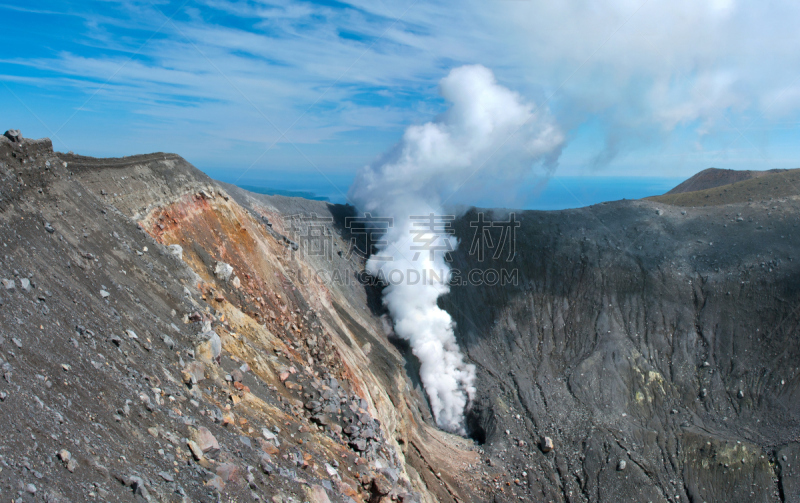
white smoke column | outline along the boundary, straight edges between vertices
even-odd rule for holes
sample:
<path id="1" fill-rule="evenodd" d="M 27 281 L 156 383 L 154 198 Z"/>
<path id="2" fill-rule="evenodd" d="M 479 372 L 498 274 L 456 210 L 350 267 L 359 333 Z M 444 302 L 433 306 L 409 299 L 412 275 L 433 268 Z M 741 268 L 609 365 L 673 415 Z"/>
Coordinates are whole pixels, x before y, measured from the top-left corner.
<path id="1" fill-rule="evenodd" d="M 491 71 L 480 65 L 458 67 L 440 82 L 441 95 L 453 105 L 436 121 L 407 128 L 401 142 L 374 164 L 366 167 L 360 172 L 350 190 L 350 197 L 361 211 L 394 218 L 394 224 L 384 238 L 388 244 L 367 261 L 367 269 L 371 274 L 390 280 L 382 298 L 393 319 L 395 333 L 409 342 L 413 352 L 421 362 L 420 375 L 438 425 L 445 430 L 465 434 L 464 412 L 474 395 L 475 366 L 465 362 L 455 338 L 453 321 L 449 314 L 437 306 L 437 299 L 449 291 L 450 269 L 441 251 L 436 251 L 432 261 L 428 251 L 419 251 L 419 233 L 412 224 L 411 216 L 444 215 L 442 205 L 461 189 L 483 186 L 488 179 L 494 183 L 518 179 L 538 161 L 552 166 L 557 159 L 564 141 L 563 135 L 548 113 L 524 102 L 518 94 L 499 85 Z M 452 236 L 437 236 L 435 230 L 424 240 L 440 246 L 448 237 L 453 246 L 458 245 Z"/>

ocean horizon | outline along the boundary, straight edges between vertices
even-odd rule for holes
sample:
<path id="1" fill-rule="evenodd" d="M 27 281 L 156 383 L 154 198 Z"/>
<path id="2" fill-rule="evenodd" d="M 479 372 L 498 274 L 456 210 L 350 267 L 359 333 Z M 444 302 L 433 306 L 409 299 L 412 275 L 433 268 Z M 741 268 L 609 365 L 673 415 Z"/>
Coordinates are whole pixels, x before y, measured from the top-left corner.
<path id="1" fill-rule="evenodd" d="M 626 199 L 637 199 L 664 194 L 682 182 L 684 178 L 665 177 L 596 176 L 555 176 L 550 178 L 524 182 L 515 189 L 515 195 L 505 207 L 527 210 L 558 210 L 584 207 L 605 202 Z M 320 200 L 338 204 L 348 204 L 347 193 L 355 177 L 351 174 L 337 174 L 315 175 L 292 173 L 273 173 L 264 178 L 249 177 L 238 180 L 213 171 L 208 174 L 224 182 L 231 183 L 241 188 L 255 193 Z M 498 207 L 497 199 L 477 199 L 468 203 L 477 207 Z"/>

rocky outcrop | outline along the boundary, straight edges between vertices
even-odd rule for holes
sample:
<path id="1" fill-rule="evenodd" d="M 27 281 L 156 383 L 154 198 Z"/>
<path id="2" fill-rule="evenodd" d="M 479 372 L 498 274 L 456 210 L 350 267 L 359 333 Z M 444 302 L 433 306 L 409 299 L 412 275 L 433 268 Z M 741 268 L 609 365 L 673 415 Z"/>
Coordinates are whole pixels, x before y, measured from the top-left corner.
<path id="1" fill-rule="evenodd" d="M 644 201 L 620 201 L 577 210 L 517 213 L 516 258 L 478 261 L 465 247 L 455 252 L 453 265 L 460 270 L 485 272 L 495 269 L 517 270 L 517 281 L 506 285 L 455 286 L 443 304 L 457 322 L 466 352 L 478 368 L 478 399 L 471 413 L 472 430 L 485 439 L 487 461 L 500 460 L 510 479 L 523 482 L 512 491 L 524 499 L 562 501 L 786 501 L 780 452 L 789 450 L 800 433 L 798 311 L 800 301 L 798 257 L 800 210 L 797 197 L 775 199 L 766 194 L 762 199 L 734 205 L 682 208 Z M 457 235 L 469 244 L 475 212 L 460 219 Z M 547 435 L 553 439 L 553 452 L 528 448 Z"/>
<path id="2" fill-rule="evenodd" d="M 220 186 L 175 155 L 162 154 L 103 160 L 53 152 L 49 141 L 12 141 L 0 137 L 0 276 L 4 280 L 0 300 L 0 421 L 7 426 L 0 455 L 0 495 L 11 498 L 33 494 L 25 484 L 35 486 L 36 495 L 52 501 L 73 500 L 217 501 L 218 493 L 231 500 L 318 501 L 472 501 L 480 484 L 477 445 L 440 432 L 426 423 L 425 406 L 404 373 L 402 356 L 385 337 L 379 314 L 370 311 L 366 292 L 360 284 L 331 285 L 307 281 L 317 266 L 355 270 L 363 266 L 354 259 L 331 265 L 298 253 L 286 229 L 272 230 L 261 217 L 278 222 L 295 207 L 261 203 L 244 209 Z M 336 232 L 332 206 L 319 202 L 313 209 L 318 215 L 331 217 L 325 232 Z M 367 342 L 373 347 L 368 356 L 362 349 Z"/>

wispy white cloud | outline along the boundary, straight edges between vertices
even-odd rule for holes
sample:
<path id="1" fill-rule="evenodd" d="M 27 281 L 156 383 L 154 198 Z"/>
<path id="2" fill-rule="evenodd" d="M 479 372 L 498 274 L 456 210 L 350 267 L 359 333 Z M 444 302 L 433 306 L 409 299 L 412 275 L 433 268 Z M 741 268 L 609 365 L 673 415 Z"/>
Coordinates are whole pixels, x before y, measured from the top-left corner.
<path id="1" fill-rule="evenodd" d="M 134 137 L 142 149 L 163 147 L 147 137 L 143 124 L 172 136 L 175 145 L 189 146 L 196 163 L 226 161 L 246 168 L 274 141 L 295 143 L 317 162 L 324 163 L 326 148 L 337 169 L 357 169 L 400 136 L 408 124 L 425 122 L 444 110 L 435 85 L 454 66 L 477 62 L 493 68 L 500 82 L 536 102 L 547 105 L 573 142 L 565 147 L 565 163 L 615 163 L 620 153 L 657 148 L 671 155 L 719 137 L 734 139 L 749 128 L 770 128 L 771 121 L 796 119 L 800 112 L 800 81 L 797 77 L 800 38 L 794 25 L 800 6 L 724 0 L 658 2 L 654 0 L 563 1 L 423 1 L 352 0 L 334 4 L 273 0 L 205 0 L 177 1 L 95 0 L 87 2 L 43 2 L 39 9 L 1 7 L 11 16 L 65 14 L 76 23 L 62 29 L 74 40 L 51 49 L 37 44 L 35 29 L 29 39 L 1 39 L 16 46 L 0 62 L 0 79 L 18 87 L 18 96 L 32 104 L 43 91 L 63 93 L 63 110 L 48 108 L 36 112 L 55 129 L 92 97 L 72 119 L 83 128 L 98 122 L 97 135 L 74 135 L 74 149 L 92 153 Z M 294 158 L 263 155 L 255 169 L 309 165 L 296 151 Z M 365 148 L 343 155 L 340 146 L 357 140 Z M 235 152 L 217 153 L 222 145 L 236 145 Z M 115 130 L 104 126 L 117 120 Z"/>

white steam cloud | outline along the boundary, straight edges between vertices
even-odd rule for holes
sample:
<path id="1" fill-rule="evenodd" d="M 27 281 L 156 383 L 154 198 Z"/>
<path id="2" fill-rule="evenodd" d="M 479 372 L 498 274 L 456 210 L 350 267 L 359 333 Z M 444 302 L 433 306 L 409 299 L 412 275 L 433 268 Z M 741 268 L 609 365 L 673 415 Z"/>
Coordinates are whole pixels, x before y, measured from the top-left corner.
<path id="1" fill-rule="evenodd" d="M 367 263 L 367 271 L 376 276 L 404 281 L 393 281 L 385 288 L 383 301 L 393 318 L 395 333 L 409 342 L 413 352 L 421 362 L 420 375 L 438 425 L 451 432 L 465 434 L 464 413 L 474 395 L 475 366 L 465 362 L 455 338 L 454 323 L 449 314 L 437 306 L 437 299 L 449 291 L 450 269 L 444 257 L 444 250 L 420 251 L 421 243 L 431 243 L 433 248 L 445 248 L 445 242 L 457 247 L 454 237 L 445 235 L 440 224 L 421 235 L 411 216 L 443 215 L 445 203 L 452 203 L 455 195 L 464 188 L 486 187 L 487 182 L 506 182 L 520 178 L 538 163 L 554 166 L 564 142 L 564 136 L 547 111 L 525 102 L 518 94 L 498 84 L 491 70 L 479 65 L 455 68 L 440 82 L 440 93 L 452 104 L 449 110 L 435 121 L 408 127 L 401 142 L 379 160 L 361 171 L 350 190 L 350 197 L 361 211 L 394 218 L 394 225 L 384 237 L 386 243 Z"/>

